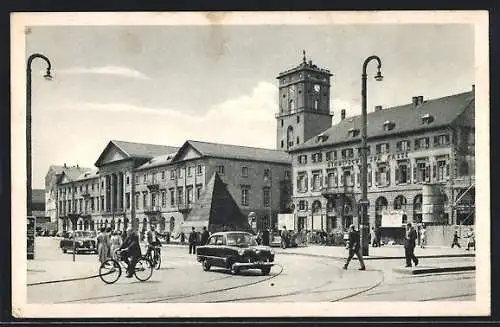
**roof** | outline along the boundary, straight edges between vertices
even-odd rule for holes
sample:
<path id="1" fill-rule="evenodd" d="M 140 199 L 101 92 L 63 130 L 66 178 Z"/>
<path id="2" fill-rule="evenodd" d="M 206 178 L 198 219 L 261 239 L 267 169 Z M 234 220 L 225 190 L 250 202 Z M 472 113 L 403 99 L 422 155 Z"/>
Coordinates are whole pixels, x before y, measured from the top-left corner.
<path id="1" fill-rule="evenodd" d="M 178 152 L 176 156 L 173 160 L 176 161 L 182 150 L 188 146 L 192 146 L 196 150 L 203 156 L 233 159 L 245 160 L 262 161 L 289 164 L 291 163 L 291 159 L 290 155 L 283 151 L 263 148 L 251 147 L 207 142 L 191 140 L 187 140 Z"/>
<path id="2" fill-rule="evenodd" d="M 427 100 L 417 106 L 410 104 L 403 105 L 380 110 L 368 113 L 367 118 L 367 138 L 381 137 L 394 134 L 409 133 L 422 129 L 428 129 L 442 127 L 451 125 L 467 108 L 474 110 L 474 92 L 471 91 L 435 99 Z M 352 142 L 359 142 L 361 139 L 361 133 L 354 137 L 349 135 L 349 129 L 361 129 L 361 115 L 352 117 L 348 117 L 338 123 L 327 130 L 321 133 L 323 141 L 319 142 L 317 137 L 313 137 L 302 144 L 289 150 L 289 152 L 293 152 L 315 147 Z M 433 117 L 433 122 L 427 125 L 422 125 L 422 116 L 427 114 Z M 389 131 L 384 131 L 384 122 L 387 121 L 394 123 L 394 128 Z"/>
<path id="3" fill-rule="evenodd" d="M 45 205 L 45 190 L 43 189 L 33 189 L 32 192 L 32 203 L 44 203 Z"/>
<path id="4" fill-rule="evenodd" d="M 93 170 L 89 170 L 82 173 L 75 179 L 75 181 L 86 180 L 96 178 L 100 177 L 99 176 L 99 171 L 95 169 L 91 169 Z"/>
<path id="5" fill-rule="evenodd" d="M 180 148 L 176 147 L 154 144 L 138 143 L 128 142 L 124 141 L 112 140 L 111 143 L 113 143 L 119 148 L 127 154 L 132 157 L 147 158 L 151 158 L 175 152 Z"/>
<path id="6" fill-rule="evenodd" d="M 176 152 L 170 154 L 154 157 L 144 164 L 138 167 L 137 170 L 142 170 L 156 167 L 165 165 L 170 163 L 173 159 L 176 153 Z"/>

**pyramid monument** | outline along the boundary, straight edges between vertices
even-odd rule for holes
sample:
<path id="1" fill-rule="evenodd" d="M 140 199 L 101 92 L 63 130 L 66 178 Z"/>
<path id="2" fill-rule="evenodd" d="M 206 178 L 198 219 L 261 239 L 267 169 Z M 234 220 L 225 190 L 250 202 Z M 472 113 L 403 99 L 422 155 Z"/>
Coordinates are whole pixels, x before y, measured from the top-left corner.
<path id="1" fill-rule="evenodd" d="M 184 222 L 183 229 L 185 233 L 189 233 L 193 226 L 199 231 L 203 226 L 207 227 L 209 232 L 214 232 L 226 230 L 249 230 L 249 226 L 247 218 L 241 211 L 236 202 L 227 189 L 226 185 L 221 179 L 217 173 L 214 173 L 205 188 L 205 191 L 197 202 L 193 203 L 193 208 Z"/>

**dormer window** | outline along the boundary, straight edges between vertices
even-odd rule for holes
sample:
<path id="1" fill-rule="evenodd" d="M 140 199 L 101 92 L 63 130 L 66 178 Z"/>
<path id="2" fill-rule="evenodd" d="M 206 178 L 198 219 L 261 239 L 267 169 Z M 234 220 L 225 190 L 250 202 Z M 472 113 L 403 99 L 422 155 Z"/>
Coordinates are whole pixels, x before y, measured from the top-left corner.
<path id="1" fill-rule="evenodd" d="M 421 115 L 422 124 L 430 124 L 434 121 L 434 117 L 431 115 L 427 113 L 422 116 Z"/>
<path id="2" fill-rule="evenodd" d="M 322 133 L 318 135 L 316 140 L 317 142 L 318 143 L 326 141 L 328 138 L 328 136 Z"/>
<path id="3" fill-rule="evenodd" d="M 355 136 L 359 135 L 360 131 L 359 129 L 352 128 L 351 127 L 348 131 L 349 136 L 353 137 L 357 137 Z"/>
<path id="4" fill-rule="evenodd" d="M 395 122 L 387 120 L 383 123 L 384 132 L 385 131 L 389 131 L 393 129 L 394 129 L 395 125 Z"/>

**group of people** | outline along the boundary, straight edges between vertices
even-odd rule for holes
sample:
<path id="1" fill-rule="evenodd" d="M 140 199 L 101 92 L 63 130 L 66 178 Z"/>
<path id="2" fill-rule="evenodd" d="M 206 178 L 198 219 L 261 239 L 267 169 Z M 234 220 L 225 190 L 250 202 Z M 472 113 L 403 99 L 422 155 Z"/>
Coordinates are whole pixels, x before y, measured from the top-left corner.
<path id="1" fill-rule="evenodd" d="M 475 237 L 473 228 L 469 228 L 471 229 L 466 233 L 467 245 L 466 251 L 467 250 L 468 252 L 471 248 L 475 250 L 476 249 L 475 242 Z M 458 248 L 462 248 L 459 242 L 460 237 L 457 230 L 455 230 L 453 236 L 451 247 L 453 249 L 456 245 Z"/>
<path id="2" fill-rule="evenodd" d="M 196 254 L 196 247 L 199 245 L 206 245 L 210 236 L 210 234 L 205 226 L 204 228 L 203 226 L 203 230 L 201 234 L 197 232 L 195 227 L 192 227 L 192 229 L 188 237 L 189 249 L 189 254 Z"/>

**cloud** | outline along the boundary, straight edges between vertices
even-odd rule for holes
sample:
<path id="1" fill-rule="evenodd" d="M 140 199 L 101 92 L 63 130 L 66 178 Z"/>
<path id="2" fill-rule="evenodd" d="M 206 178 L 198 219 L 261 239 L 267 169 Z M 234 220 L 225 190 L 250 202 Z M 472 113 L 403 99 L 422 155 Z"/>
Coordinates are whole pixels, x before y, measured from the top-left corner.
<path id="1" fill-rule="evenodd" d="M 145 80 L 150 80 L 150 78 L 144 74 L 136 70 L 124 67 L 114 66 L 103 66 L 101 67 L 93 67 L 89 68 L 83 67 L 76 67 L 65 69 L 59 70 L 58 73 L 69 74 L 91 74 L 112 75 L 129 78 Z"/>
<path id="2" fill-rule="evenodd" d="M 277 88 L 273 84 L 265 82 L 259 82 L 248 94 L 233 98 L 212 106 L 203 114 L 191 114 L 172 108 L 150 107 L 120 103 L 99 103 L 89 102 L 71 106 L 72 110 L 88 112 L 92 111 L 99 112 L 101 116 L 107 113 L 117 114 L 123 125 L 134 124 L 135 136 L 141 138 L 142 133 L 152 139 L 165 139 L 168 144 L 174 140 L 178 143 L 188 139 L 263 147 L 274 147 L 276 122 L 274 116 L 277 111 Z M 153 133 L 158 133 L 155 137 Z"/>

